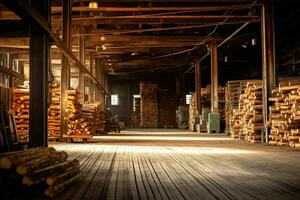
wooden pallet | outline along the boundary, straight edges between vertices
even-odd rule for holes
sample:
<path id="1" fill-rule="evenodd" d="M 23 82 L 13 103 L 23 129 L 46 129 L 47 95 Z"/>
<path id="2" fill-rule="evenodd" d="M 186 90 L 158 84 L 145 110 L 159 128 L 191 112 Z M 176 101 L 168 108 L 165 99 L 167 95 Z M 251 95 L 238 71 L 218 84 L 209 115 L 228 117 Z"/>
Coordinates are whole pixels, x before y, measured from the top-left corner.
<path id="1" fill-rule="evenodd" d="M 89 139 L 93 137 L 90 135 L 64 135 L 63 138 L 67 139 L 67 142 L 79 142 L 86 143 L 88 140 Z"/>

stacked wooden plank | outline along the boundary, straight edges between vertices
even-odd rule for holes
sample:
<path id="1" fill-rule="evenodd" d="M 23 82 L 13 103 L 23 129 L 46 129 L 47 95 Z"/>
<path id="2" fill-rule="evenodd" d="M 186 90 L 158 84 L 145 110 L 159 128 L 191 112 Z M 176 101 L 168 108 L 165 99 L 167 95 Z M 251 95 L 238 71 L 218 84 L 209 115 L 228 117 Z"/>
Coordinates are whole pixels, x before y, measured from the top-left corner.
<path id="1" fill-rule="evenodd" d="M 103 134 L 104 133 L 105 125 L 105 114 L 102 108 L 100 103 L 96 103 L 92 104 L 84 104 L 82 110 L 82 114 L 81 118 L 84 119 L 81 125 L 81 129 L 82 128 L 87 132 L 93 135 L 99 134 Z"/>
<path id="2" fill-rule="evenodd" d="M 299 77 L 294 79 L 289 79 L 280 81 L 279 87 L 273 90 L 272 93 L 273 96 L 268 99 L 274 104 L 269 107 L 269 115 L 271 130 L 269 137 L 270 141 L 270 144 L 283 145 L 289 145 L 292 147 L 300 147 L 300 101 L 300 81 Z"/>
<path id="3" fill-rule="evenodd" d="M 29 89 L 20 87 L 13 89 L 13 93 L 12 106 L 15 116 L 18 137 L 20 142 L 28 142 L 29 140 Z"/>
<path id="4" fill-rule="evenodd" d="M 167 90 L 159 90 L 158 101 L 158 108 L 159 112 L 158 119 L 158 127 L 161 128 L 174 128 L 176 125 L 176 98 L 169 95 L 169 91 Z"/>
<path id="5" fill-rule="evenodd" d="M 68 123 L 68 127 L 67 136 L 63 136 L 66 137 L 73 138 L 80 137 L 78 138 L 90 137 L 91 133 L 83 128 L 84 127 L 90 124 L 86 118 L 82 118 L 82 103 L 81 105 L 79 101 L 80 97 L 80 93 L 76 90 L 68 90 L 66 91 L 67 95 L 67 108 L 66 108 Z"/>
<path id="6" fill-rule="evenodd" d="M 191 94 L 191 99 L 189 107 L 189 130 L 193 131 L 191 130 L 193 130 L 194 123 L 195 125 L 196 111 L 196 97 L 194 92 L 192 93 Z"/>
<path id="7" fill-rule="evenodd" d="M 263 113 L 262 90 L 262 81 L 258 80 L 254 80 L 250 81 L 247 81 L 247 84 L 245 89 L 245 93 L 241 98 L 243 99 L 243 103 L 241 105 L 243 115 L 241 121 L 241 123 L 243 127 L 242 131 L 242 135 L 244 136 L 246 141 L 253 142 L 251 143 L 261 142 L 261 135 L 263 127 L 263 116 L 262 111 Z"/>
<path id="8" fill-rule="evenodd" d="M 228 81 L 226 85 L 225 94 L 225 110 L 226 126 L 226 130 L 225 132 L 235 138 L 239 138 L 239 132 L 237 131 L 239 124 L 239 116 L 241 116 L 238 112 L 239 102 L 240 96 L 245 90 L 247 80 L 236 80 L 232 81 Z"/>
<path id="9" fill-rule="evenodd" d="M 56 84 L 52 84 L 49 89 L 50 89 L 51 95 L 51 100 L 48 112 L 48 135 L 49 139 L 54 138 L 59 138 L 60 136 L 60 94 L 60 87 Z"/>
<path id="10" fill-rule="evenodd" d="M 240 88 L 238 92 L 239 96 L 238 106 L 236 109 L 232 109 L 232 113 L 227 115 L 229 118 L 230 129 L 229 130 L 231 136 L 235 138 L 244 139 L 253 143 L 261 141 L 261 133 L 263 126 L 263 119 L 262 112 L 263 108 L 262 103 L 262 81 L 258 80 L 249 80 L 245 83 L 243 80 L 238 88 Z M 227 103 L 232 107 L 233 103 Z M 228 99 L 228 101 L 232 101 L 232 99 Z"/>
<path id="11" fill-rule="evenodd" d="M 55 149 L 51 147 L 39 147 L 20 151 L 3 154 L 0 155 L 1 182 L 0 183 L 2 190 L 9 194 L 9 192 L 13 193 L 17 192 L 16 189 L 23 185 L 32 188 L 32 190 L 39 188 L 43 188 L 45 196 L 53 197 L 77 179 L 80 171 L 79 164 L 79 160 L 67 160 L 68 156 L 67 153 L 55 151 Z M 17 175 L 21 178 L 12 178 L 17 176 Z M 36 192 L 40 192 L 37 189 Z"/>
<path id="12" fill-rule="evenodd" d="M 149 83 L 145 83 L 141 82 L 140 85 L 140 92 L 141 98 L 140 107 L 141 105 L 140 113 L 141 111 L 140 127 L 145 128 L 157 128 L 158 126 L 158 89 L 157 84 Z"/>

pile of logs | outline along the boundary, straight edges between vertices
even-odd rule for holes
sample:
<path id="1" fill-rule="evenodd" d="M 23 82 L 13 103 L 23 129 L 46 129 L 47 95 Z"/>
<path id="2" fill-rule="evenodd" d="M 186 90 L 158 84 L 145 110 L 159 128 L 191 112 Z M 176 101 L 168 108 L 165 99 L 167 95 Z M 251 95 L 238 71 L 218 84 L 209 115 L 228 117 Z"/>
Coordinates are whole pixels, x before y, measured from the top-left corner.
<path id="1" fill-rule="evenodd" d="M 269 107 L 269 115 L 271 130 L 269 137 L 270 141 L 269 142 L 270 144 L 283 145 L 289 145 L 292 147 L 300 147 L 300 81 L 299 77 L 294 79 L 289 79 L 280 81 L 279 87 L 273 90 L 272 93 L 273 96 L 268 100 L 274 104 Z"/>
<path id="2" fill-rule="evenodd" d="M 246 87 L 244 93 L 240 95 L 239 104 L 238 109 L 233 111 L 232 123 L 234 124 L 231 129 L 231 136 L 235 137 L 239 136 L 239 139 L 244 139 L 252 143 L 261 142 L 261 135 L 263 127 L 263 118 L 262 111 L 263 113 L 262 96 L 262 81 L 258 80 L 247 81 Z"/>
<path id="3" fill-rule="evenodd" d="M 79 161 L 75 159 L 73 160 L 67 160 L 68 156 L 67 153 L 55 151 L 55 149 L 51 147 L 39 147 L 15 152 L 1 154 L 0 156 L 1 190 L 3 192 L 9 193 L 10 190 L 13 193 L 7 195 L 19 195 L 15 192 L 18 185 L 23 185 L 27 187 L 33 188 L 33 190 L 38 188 L 43 190 L 45 195 L 51 197 L 55 196 L 78 178 L 80 170 L 79 165 Z"/>
<path id="4" fill-rule="evenodd" d="M 91 134 L 83 130 L 82 125 L 86 120 L 82 118 L 82 106 L 79 101 L 80 97 L 80 95 L 78 91 L 76 90 L 68 90 L 66 91 L 67 95 L 67 106 L 66 110 L 68 122 L 68 126 L 67 137 L 70 136 L 74 137 L 76 136 L 85 135 L 89 135 Z"/>
<path id="5" fill-rule="evenodd" d="M 238 112 L 240 96 L 245 92 L 246 84 L 247 84 L 247 80 L 235 80 L 233 81 L 228 81 L 226 85 L 225 94 L 225 110 L 226 126 L 226 130 L 225 132 L 235 138 L 239 138 L 239 131 L 236 131 L 241 129 L 239 122 L 240 117 L 242 116 L 242 112 Z"/>
<path id="6" fill-rule="evenodd" d="M 100 103 L 88 104 L 83 105 L 79 103 L 80 93 L 76 90 L 68 90 L 67 93 L 67 110 L 66 108 L 68 123 L 68 129 L 66 138 L 89 138 L 96 134 L 103 134 L 105 130 L 105 113 L 102 108 Z"/>
<path id="7" fill-rule="evenodd" d="M 13 95 L 12 106 L 14 113 L 16 122 L 18 138 L 19 138 L 19 142 L 28 142 L 29 140 L 29 89 L 20 87 L 13 89 Z"/>
<path id="8" fill-rule="evenodd" d="M 193 127 L 195 123 L 196 113 L 196 97 L 194 92 L 192 93 L 191 94 L 191 99 L 189 107 L 189 130 L 192 131 L 193 131 Z"/>
<path id="9" fill-rule="evenodd" d="M 141 105 L 140 114 L 140 127 L 145 128 L 157 128 L 158 126 L 158 89 L 157 84 L 149 83 L 145 83 L 141 82 L 140 85 L 140 92 L 141 98 L 140 107 Z"/>
<path id="10" fill-rule="evenodd" d="M 48 112 L 48 137 L 51 138 L 59 138 L 60 136 L 60 94 L 60 87 L 56 84 L 52 84 L 49 89 L 50 89 L 51 93 L 51 100 Z"/>
<path id="11" fill-rule="evenodd" d="M 102 108 L 101 109 L 101 104 L 97 103 L 93 103 L 95 104 L 84 104 L 82 110 L 82 114 L 81 118 L 84 119 L 82 122 L 81 126 L 84 130 L 93 135 L 98 134 L 103 134 L 105 130 L 105 114 Z"/>

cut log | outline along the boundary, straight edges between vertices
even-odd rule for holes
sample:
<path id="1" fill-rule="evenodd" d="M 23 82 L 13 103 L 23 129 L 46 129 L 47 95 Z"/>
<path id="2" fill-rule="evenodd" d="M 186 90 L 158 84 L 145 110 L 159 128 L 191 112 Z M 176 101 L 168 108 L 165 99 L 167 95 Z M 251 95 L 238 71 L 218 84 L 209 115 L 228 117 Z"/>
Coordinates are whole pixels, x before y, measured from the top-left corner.
<path id="1" fill-rule="evenodd" d="M 39 158 L 43 156 L 48 155 L 53 152 L 55 151 L 53 147 L 48 148 L 46 147 L 37 147 L 39 148 L 34 148 L 23 151 L 18 153 L 14 153 L 6 155 L 1 156 L 0 161 L 0 169 L 11 169 L 16 167 L 20 165 L 30 161 L 30 160 Z"/>

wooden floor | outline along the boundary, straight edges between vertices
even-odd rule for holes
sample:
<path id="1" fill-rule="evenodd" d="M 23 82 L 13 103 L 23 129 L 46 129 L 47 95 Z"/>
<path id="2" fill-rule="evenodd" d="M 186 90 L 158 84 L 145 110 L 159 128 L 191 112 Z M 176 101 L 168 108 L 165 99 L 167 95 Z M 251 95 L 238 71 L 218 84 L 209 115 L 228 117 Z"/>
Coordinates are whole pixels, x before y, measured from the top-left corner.
<path id="1" fill-rule="evenodd" d="M 216 199 L 220 200 L 235 199 L 241 200 L 252 199 L 268 199 L 272 200 L 279 199 L 300 199 L 300 152 L 287 147 L 275 147 L 258 144 L 249 144 L 242 141 L 234 140 L 224 135 L 204 135 L 168 130 L 132 130 L 124 131 L 119 134 L 113 134 L 96 138 L 89 144 L 50 143 L 59 150 L 65 150 L 69 153 L 71 158 L 78 158 L 81 163 L 81 177 L 74 185 L 54 199 L 70 199 L 74 200 L 81 199 L 184 199 L 188 200 L 197 199 Z"/>

